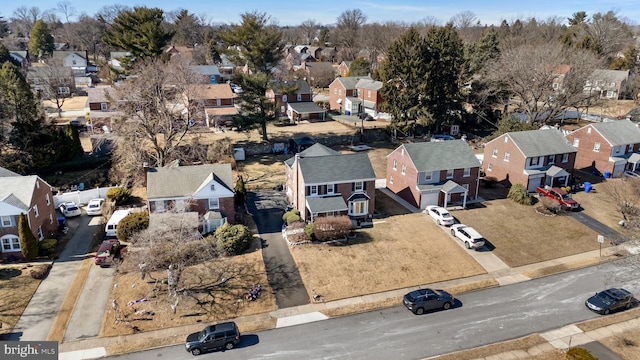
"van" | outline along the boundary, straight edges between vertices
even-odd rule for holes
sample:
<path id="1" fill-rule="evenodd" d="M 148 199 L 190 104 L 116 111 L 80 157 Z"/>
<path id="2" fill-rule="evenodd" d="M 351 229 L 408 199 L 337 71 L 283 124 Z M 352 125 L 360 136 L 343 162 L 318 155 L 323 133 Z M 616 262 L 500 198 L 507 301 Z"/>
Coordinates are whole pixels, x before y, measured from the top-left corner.
<path id="1" fill-rule="evenodd" d="M 116 210 L 112 215 L 108 221 L 105 228 L 105 232 L 107 237 L 116 237 L 116 231 L 117 225 L 124 217 L 128 216 L 131 212 L 131 210 Z"/>
<path id="2" fill-rule="evenodd" d="M 186 351 L 190 352 L 194 355 L 199 355 L 203 353 L 222 348 L 228 350 L 233 349 L 240 341 L 240 333 L 237 326 L 234 322 L 227 322 L 208 326 L 196 333 L 189 334 L 186 340 L 185 345 Z"/>

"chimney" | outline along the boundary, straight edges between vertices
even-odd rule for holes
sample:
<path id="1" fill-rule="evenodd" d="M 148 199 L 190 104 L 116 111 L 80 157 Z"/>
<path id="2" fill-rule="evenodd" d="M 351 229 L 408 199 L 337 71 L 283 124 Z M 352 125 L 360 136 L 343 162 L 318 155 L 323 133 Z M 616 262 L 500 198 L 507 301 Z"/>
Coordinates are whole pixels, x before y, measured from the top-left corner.
<path id="1" fill-rule="evenodd" d="M 149 163 L 145 161 L 142 166 L 143 166 L 143 173 L 144 171 L 143 180 L 143 184 L 146 189 L 147 183 L 147 178 L 149 170 Z"/>

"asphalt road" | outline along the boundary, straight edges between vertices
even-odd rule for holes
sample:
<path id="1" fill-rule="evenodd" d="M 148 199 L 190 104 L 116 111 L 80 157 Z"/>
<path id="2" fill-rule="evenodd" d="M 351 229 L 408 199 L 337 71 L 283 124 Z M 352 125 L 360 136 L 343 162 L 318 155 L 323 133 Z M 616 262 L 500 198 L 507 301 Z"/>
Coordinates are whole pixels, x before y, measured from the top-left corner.
<path id="1" fill-rule="evenodd" d="M 238 348 L 228 351 L 201 355 L 202 359 L 224 358 L 231 359 L 419 359 L 521 337 L 529 334 L 547 331 L 600 316 L 587 309 L 583 301 L 597 291 L 614 286 L 622 286 L 635 293 L 640 293 L 640 285 L 636 281 L 640 273 L 634 273 L 621 262 L 614 262 L 520 283 L 473 292 L 461 295 L 455 307 L 447 311 L 437 311 L 416 317 L 402 306 L 306 324 L 243 335 Z M 139 360 L 154 358 L 192 359 L 192 355 L 185 351 L 184 346 L 179 345 L 111 358 Z"/>
<path id="2" fill-rule="evenodd" d="M 286 308 L 309 304 L 309 296 L 303 283 L 294 260 L 282 235 L 282 216 L 286 207 L 286 200 L 284 191 L 265 190 L 254 193 L 248 193 L 248 209 L 252 213 L 262 240 L 263 248 L 263 257 L 270 286 L 273 290 L 278 308 Z"/>

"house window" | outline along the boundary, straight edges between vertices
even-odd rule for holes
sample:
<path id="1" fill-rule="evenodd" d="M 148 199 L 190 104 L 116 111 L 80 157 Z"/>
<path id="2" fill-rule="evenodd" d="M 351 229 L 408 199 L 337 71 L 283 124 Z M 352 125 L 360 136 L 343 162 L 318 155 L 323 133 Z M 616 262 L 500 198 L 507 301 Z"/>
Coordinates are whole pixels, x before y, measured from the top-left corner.
<path id="1" fill-rule="evenodd" d="M 216 104 L 219 108 L 221 105 L 221 99 L 216 99 Z"/>
<path id="2" fill-rule="evenodd" d="M 281 106 L 280 111 L 281 113 L 285 113 L 286 109 L 285 111 L 285 106 Z"/>
<path id="3" fill-rule="evenodd" d="M 297 100 L 298 102 L 302 101 L 302 95 L 301 94 L 297 94 Z"/>
<path id="4" fill-rule="evenodd" d="M 454 174 L 454 170 L 452 169 L 448 169 L 447 171 L 446 178 L 449 179 L 453 178 Z"/>
<path id="5" fill-rule="evenodd" d="M 432 179 L 432 172 L 426 172 L 424 177 L 425 179 L 425 181 L 431 181 Z"/>
<path id="6" fill-rule="evenodd" d="M 492 163 L 488 163 L 487 166 L 487 171 L 492 171 Z"/>
<path id="7" fill-rule="evenodd" d="M 40 183 L 41 182 L 37 181 L 36 181 L 35 185 L 36 183 L 36 188 L 39 189 L 40 187 Z"/>
<path id="8" fill-rule="evenodd" d="M 548 158 L 548 164 L 554 164 L 555 162 L 555 155 L 550 155 Z"/>
<path id="9" fill-rule="evenodd" d="M 338 94 L 341 95 L 342 95 L 342 93 L 341 89 L 338 89 Z"/>
<path id="10" fill-rule="evenodd" d="M 208 208 L 211 209 L 218 209 L 220 208 L 219 199 L 217 198 L 209 198 L 208 201 Z"/>
<path id="11" fill-rule="evenodd" d="M 470 168 L 464 168 L 463 176 L 465 177 L 469 177 L 470 175 Z"/>
<path id="12" fill-rule="evenodd" d="M 154 202 L 155 206 L 155 212 L 164 212 L 165 210 L 165 202 L 162 200 L 158 200 Z"/>
<path id="13" fill-rule="evenodd" d="M 46 194 L 45 199 L 46 197 L 46 204 L 49 205 L 50 205 L 50 199 L 49 194 Z"/>
<path id="14" fill-rule="evenodd" d="M 371 98 L 371 90 L 368 90 L 367 93 L 367 98 Z"/>
<path id="15" fill-rule="evenodd" d="M 593 151 L 595 152 L 599 152 L 600 148 L 600 144 L 599 142 L 595 142 L 594 144 Z"/>
<path id="16" fill-rule="evenodd" d="M 559 84 L 557 83 L 553 83 L 553 88 L 554 90 L 558 90 L 559 88 Z"/>
<path id="17" fill-rule="evenodd" d="M 505 136 L 504 141 L 506 144 L 508 142 L 508 138 L 509 137 Z"/>
<path id="18" fill-rule="evenodd" d="M 531 164 L 532 166 L 539 165 L 539 157 L 533 157 L 535 158 L 531 158 Z"/>
<path id="19" fill-rule="evenodd" d="M 51 213 L 49 216 L 50 224 L 53 224 L 53 216 Z"/>
<path id="20" fill-rule="evenodd" d="M 363 191 L 364 189 L 364 183 L 361 181 L 356 181 L 354 184 L 354 191 Z"/>
<path id="21" fill-rule="evenodd" d="M 505 162 L 509 162 L 510 157 L 510 153 L 509 152 L 505 152 L 504 159 Z"/>
<path id="22" fill-rule="evenodd" d="M 390 176 L 389 180 L 390 184 L 393 184 L 393 176 Z"/>
<path id="23" fill-rule="evenodd" d="M 493 148 L 492 155 L 492 157 L 497 158 L 498 153 L 498 149 L 497 148 Z"/>
<path id="24" fill-rule="evenodd" d="M 37 230 L 38 238 L 40 241 L 44 239 L 43 230 L 42 231 L 42 226 L 40 225 Z"/>
<path id="25" fill-rule="evenodd" d="M 108 106 L 107 103 L 102 103 L 100 104 L 101 106 L 101 110 L 104 111 L 108 110 Z"/>
<path id="26" fill-rule="evenodd" d="M 587 134 L 590 134 L 591 132 L 591 127 L 587 128 Z"/>
<path id="27" fill-rule="evenodd" d="M 393 170 L 397 170 L 397 160 L 394 159 L 393 162 Z"/>
<path id="28" fill-rule="evenodd" d="M 213 191 L 215 191 L 215 184 L 211 184 L 210 186 L 210 190 Z"/>
<path id="29" fill-rule="evenodd" d="M 573 147 L 579 147 L 579 138 L 574 138 L 573 143 Z"/>
<path id="30" fill-rule="evenodd" d="M 72 61 L 72 65 L 77 65 L 77 61 L 75 59 L 73 60 Z"/>
<path id="31" fill-rule="evenodd" d="M 620 152 L 621 148 L 621 146 L 618 146 L 614 147 L 614 153 L 616 153 L 616 154 Z"/>
<path id="32" fill-rule="evenodd" d="M 564 153 L 566 154 L 563 154 L 562 159 L 562 163 L 567 163 L 569 158 L 569 154 L 568 153 Z"/>
<path id="33" fill-rule="evenodd" d="M 615 92 L 610 90 L 611 91 L 607 91 L 607 98 L 614 98 L 615 96 Z"/>
<path id="34" fill-rule="evenodd" d="M 616 83 L 615 82 L 611 82 L 610 85 L 611 87 L 615 87 L 616 85 Z"/>
<path id="35" fill-rule="evenodd" d="M 334 194 L 335 190 L 335 184 L 328 184 L 327 187 L 327 194 Z"/>
<path id="36" fill-rule="evenodd" d="M 185 211 L 185 200 L 183 199 L 176 199 L 174 203 L 174 209 L 181 212 Z"/>
<path id="37" fill-rule="evenodd" d="M 316 185 L 311 185 L 310 188 L 310 195 L 318 195 L 318 186 Z"/>
<path id="38" fill-rule="evenodd" d="M 59 87 L 58 90 L 58 94 L 63 95 L 70 94 L 70 88 L 68 87 Z"/>
<path id="39" fill-rule="evenodd" d="M 286 102 L 288 101 L 288 97 L 285 93 L 285 95 L 282 95 L 282 102 Z"/>
<path id="40" fill-rule="evenodd" d="M 36 206 L 35 204 L 33 208 L 34 210 L 34 214 L 36 218 L 40 215 L 39 214 L 37 203 Z"/>
<path id="41" fill-rule="evenodd" d="M 357 89 L 354 89 L 352 93 L 353 95 L 353 97 L 357 97 Z"/>
<path id="42" fill-rule="evenodd" d="M 366 200 L 364 201 L 353 201 L 349 202 L 349 214 L 352 215 L 362 215 L 367 213 L 367 206 L 368 202 Z"/>
<path id="43" fill-rule="evenodd" d="M 334 89 L 334 94 L 337 94 L 337 90 L 339 89 L 335 88 Z"/>
<path id="44" fill-rule="evenodd" d="M 5 251 L 19 251 L 20 249 L 20 241 L 18 237 L 14 235 L 6 235 L 6 236 L 2 238 L 2 250 Z"/>
<path id="45" fill-rule="evenodd" d="M 403 164 L 401 170 L 401 174 L 404 175 L 405 175 L 406 169 L 406 165 Z"/>
<path id="46" fill-rule="evenodd" d="M 2 215 L 1 220 L 2 227 L 11 227 L 13 226 L 12 217 L 10 216 L 3 216 Z"/>

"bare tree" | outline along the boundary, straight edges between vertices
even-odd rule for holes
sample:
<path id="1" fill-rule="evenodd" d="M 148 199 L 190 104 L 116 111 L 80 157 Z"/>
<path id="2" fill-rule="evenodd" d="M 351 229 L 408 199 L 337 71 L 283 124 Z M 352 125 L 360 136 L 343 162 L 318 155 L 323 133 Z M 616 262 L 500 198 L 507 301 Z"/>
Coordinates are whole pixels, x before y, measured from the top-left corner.
<path id="1" fill-rule="evenodd" d="M 13 14 L 13 18 L 14 22 L 18 23 L 20 29 L 23 33 L 24 36 L 28 36 L 31 29 L 37 20 L 41 19 L 42 12 L 39 8 L 34 6 L 30 8 L 25 5 L 22 5 L 14 10 Z"/>
<path id="2" fill-rule="evenodd" d="M 72 88 L 73 76 L 68 68 L 60 66 L 42 66 L 39 73 L 42 77 L 40 79 L 40 83 L 38 91 L 41 100 L 50 100 L 56 107 L 58 117 L 62 117 L 62 108 L 66 100 L 71 96 Z"/>
<path id="3" fill-rule="evenodd" d="M 56 7 L 56 11 L 60 13 L 63 17 L 65 21 L 65 23 L 70 23 L 72 18 L 76 16 L 76 10 L 73 6 L 71 2 L 67 1 L 62 1 L 57 3 Z"/>
<path id="4" fill-rule="evenodd" d="M 340 59 L 338 60 L 354 60 L 360 49 L 360 41 L 362 28 L 367 19 L 366 15 L 359 9 L 343 11 L 337 19 L 336 27 L 333 29 L 331 38 L 333 43 L 341 47 L 339 55 Z"/>
<path id="5" fill-rule="evenodd" d="M 299 28 L 306 43 L 310 45 L 313 44 L 319 30 L 319 24 L 313 20 L 309 19 L 302 22 Z"/>
<path id="6" fill-rule="evenodd" d="M 101 22 L 108 24 L 113 24 L 114 19 L 118 16 L 121 12 L 131 10 L 131 7 L 125 5 L 117 4 L 112 5 L 107 5 L 102 7 L 95 15 L 97 19 Z"/>
<path id="7" fill-rule="evenodd" d="M 640 227 L 640 178 L 630 177 L 623 177 L 621 181 L 609 181 L 603 184 L 602 188 L 603 192 L 609 196 L 614 201 L 617 210 L 621 215 L 627 229 L 631 228 L 637 231 Z"/>
<path id="8" fill-rule="evenodd" d="M 471 11 L 463 11 L 453 16 L 450 21 L 458 32 L 462 40 L 466 43 L 472 42 L 476 40 L 472 37 L 473 33 L 472 28 L 478 23 L 478 19 L 476 15 Z"/>
<path id="9" fill-rule="evenodd" d="M 402 24 L 393 22 L 388 22 L 384 23 L 377 23 L 367 24 L 363 26 L 362 39 L 362 47 L 369 52 L 369 56 L 368 60 L 371 64 L 372 69 L 377 69 L 380 56 L 385 57 L 389 47 L 400 35 L 404 31 L 404 27 Z"/>

